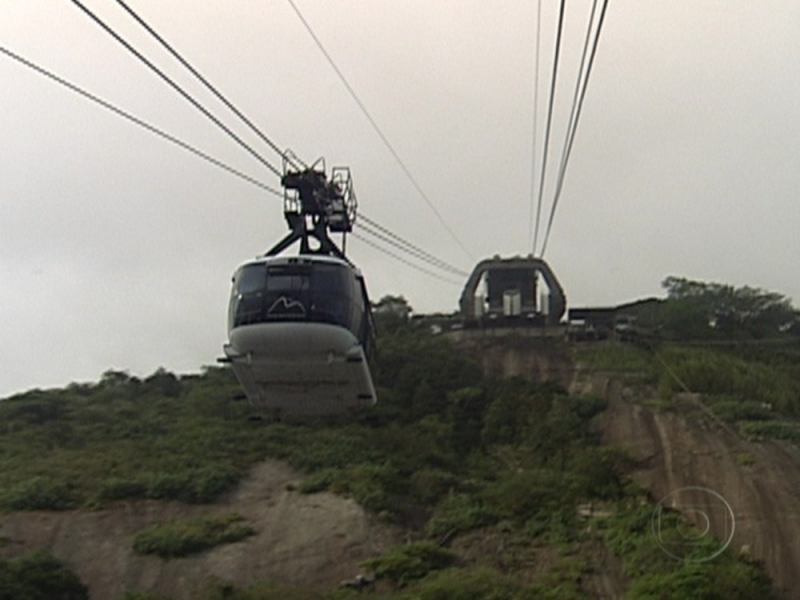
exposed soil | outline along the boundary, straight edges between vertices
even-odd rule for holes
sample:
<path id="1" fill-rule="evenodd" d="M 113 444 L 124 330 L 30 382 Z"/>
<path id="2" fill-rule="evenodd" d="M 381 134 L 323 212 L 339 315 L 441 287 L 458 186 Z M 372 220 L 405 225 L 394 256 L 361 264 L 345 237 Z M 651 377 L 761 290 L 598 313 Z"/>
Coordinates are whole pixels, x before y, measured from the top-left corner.
<path id="1" fill-rule="evenodd" d="M 567 346 L 559 340 L 542 337 L 527 337 L 513 334 L 507 337 L 477 336 L 466 338 L 458 344 L 479 363 L 485 375 L 495 377 L 522 377 L 532 380 L 557 382 L 565 386 L 569 385 L 573 378 L 574 366 Z"/>
<path id="2" fill-rule="evenodd" d="M 673 407 L 655 409 L 646 406 L 648 396 L 626 399 L 632 391 L 618 380 L 618 375 L 578 373 L 573 387 L 605 395 L 610 404 L 598 423 L 604 442 L 623 448 L 639 461 L 641 467 L 631 475 L 657 501 L 682 488 L 697 486 L 713 490 L 729 504 L 735 519 L 735 529 L 726 512 L 716 504 L 709 506 L 709 493 L 699 490 L 684 494 L 676 507 L 690 520 L 698 521 L 701 517 L 692 507 L 707 508 L 711 530 L 718 539 L 726 540 L 733 530 L 730 549 L 764 563 L 777 591 L 787 600 L 800 597 L 800 450 L 796 444 L 773 441 L 752 442 L 744 439 L 731 428 L 715 420 L 698 407 L 699 399 L 689 393 L 673 398 Z M 702 528 L 705 523 L 695 522 Z"/>
<path id="3" fill-rule="evenodd" d="M 236 491 L 216 504 L 204 506 L 190 506 L 174 502 L 140 501 L 119 503 L 102 510 L 82 510 L 66 512 L 18 512 L 0 517 L 0 536 L 10 540 L 4 551 L 16 554 L 34 548 L 47 548 L 77 574 L 88 587 L 93 600 L 116 600 L 126 591 L 146 591 L 180 600 L 203 597 L 210 581 L 231 582 L 239 588 L 264 580 L 329 589 L 358 575 L 360 561 L 381 553 L 398 542 L 399 532 L 368 515 L 352 500 L 326 493 L 306 495 L 287 489 L 288 485 L 299 480 L 300 476 L 281 463 L 270 461 L 259 464 Z M 244 541 L 219 547 L 194 557 L 167 560 L 133 553 L 131 540 L 136 532 L 152 524 L 228 512 L 240 513 L 258 533 Z"/>

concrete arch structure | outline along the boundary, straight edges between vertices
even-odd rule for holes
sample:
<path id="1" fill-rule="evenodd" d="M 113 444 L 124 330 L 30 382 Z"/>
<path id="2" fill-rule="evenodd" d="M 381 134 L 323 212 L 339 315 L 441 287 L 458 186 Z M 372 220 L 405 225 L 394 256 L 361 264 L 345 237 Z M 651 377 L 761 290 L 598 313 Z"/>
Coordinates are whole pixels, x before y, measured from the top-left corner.
<path id="1" fill-rule="evenodd" d="M 543 260 L 530 256 L 503 259 L 498 256 L 479 262 L 468 279 L 460 299 L 460 313 L 467 322 L 479 320 L 482 316 L 476 308 L 476 294 L 479 285 L 485 274 L 488 284 L 488 316 L 509 316 L 504 303 L 509 292 L 518 295 L 520 306 L 517 314 L 527 316 L 542 316 L 546 325 L 555 325 L 559 323 L 566 309 L 566 299 L 563 289 L 549 265 Z M 541 275 L 549 291 L 546 314 L 537 308 L 536 283 L 537 275 Z"/>

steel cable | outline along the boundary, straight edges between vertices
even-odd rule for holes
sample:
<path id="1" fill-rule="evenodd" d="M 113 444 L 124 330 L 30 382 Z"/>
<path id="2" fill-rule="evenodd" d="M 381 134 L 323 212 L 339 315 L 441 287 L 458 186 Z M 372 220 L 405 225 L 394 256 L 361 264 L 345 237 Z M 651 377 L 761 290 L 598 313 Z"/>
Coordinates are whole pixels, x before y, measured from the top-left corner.
<path id="1" fill-rule="evenodd" d="M 538 198 L 539 207 L 541 206 L 546 176 L 546 169 L 549 150 L 549 143 L 552 121 L 554 101 L 557 79 L 561 40 L 562 36 L 565 7 L 565 0 L 561 0 L 554 53 L 554 61 L 551 80 L 549 102 L 546 125 L 543 156 Z M 537 216 L 534 233 L 534 243 L 531 252 L 535 254 L 538 239 L 539 226 L 540 224 L 539 213 L 537 210 Z"/>
<path id="2" fill-rule="evenodd" d="M 284 197 L 282 192 L 230 166 L 168 133 L 121 109 L 101 98 L 91 93 L 3 47 L 0 47 L 0 52 L 44 76 L 54 81 L 89 100 L 149 131 L 169 141 L 224 170 L 279 197 Z"/>
<path id="3" fill-rule="evenodd" d="M 204 115 L 225 132 L 249 153 L 276 175 L 281 178 L 282 173 L 211 113 L 187 92 L 131 45 L 79 0 L 70 0 L 105 31 L 149 68 Z"/>
<path id="4" fill-rule="evenodd" d="M 575 116 L 574 125 L 570 133 L 568 144 L 561 167 L 559 171 L 556 189 L 540 257 L 543 258 L 549 238 L 556 210 L 563 186 L 567 166 L 576 133 L 589 80 L 594 62 L 608 3 L 608 0 L 604 0 L 597 26 L 597 32 L 594 38 L 592 49 L 589 60 Z"/>
<path id="5" fill-rule="evenodd" d="M 154 38 L 177 60 L 189 71 L 230 110 L 273 150 L 296 169 L 300 170 L 300 166 L 294 161 L 294 157 L 283 151 L 218 90 L 160 35 L 138 14 L 123 0 L 117 0 L 118 4 Z M 307 168 L 306 164 L 298 158 L 303 168 Z"/>
<path id="6" fill-rule="evenodd" d="M 448 271 L 454 274 L 466 277 L 468 273 L 441 260 L 415 245 L 409 242 L 362 214 L 359 214 L 359 225 L 363 227 L 362 221 L 388 236 L 395 241 L 387 241 L 400 249 L 421 259 L 443 270 Z"/>
<path id="7" fill-rule="evenodd" d="M 358 106 L 413 186 L 436 216 L 439 221 L 451 237 L 468 257 L 474 259 L 463 243 L 448 225 L 427 194 L 420 185 L 387 137 L 379 126 L 335 62 L 313 30 L 293 0 L 287 0 L 314 42 Z"/>
<path id="8" fill-rule="evenodd" d="M 443 277 L 436 273 L 428 270 L 407 260 L 391 251 L 381 247 L 353 231 L 351 235 L 363 243 L 407 265 L 408 266 L 439 280 L 455 286 L 461 287 L 462 284 Z"/>

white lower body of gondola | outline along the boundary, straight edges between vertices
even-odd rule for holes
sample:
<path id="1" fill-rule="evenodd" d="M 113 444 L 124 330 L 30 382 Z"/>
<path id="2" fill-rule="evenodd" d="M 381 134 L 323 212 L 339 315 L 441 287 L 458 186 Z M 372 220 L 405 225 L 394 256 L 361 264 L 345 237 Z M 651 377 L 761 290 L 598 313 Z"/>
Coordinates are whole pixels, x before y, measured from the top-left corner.
<path id="1" fill-rule="evenodd" d="M 272 322 L 241 326 L 229 331 L 230 342 L 224 346 L 226 361 L 230 363 L 250 402 L 255 408 L 264 409 L 276 415 L 319 416 L 341 414 L 376 404 L 376 394 L 363 348 L 353 334 L 343 327 L 324 323 L 293 322 L 281 323 Z"/>

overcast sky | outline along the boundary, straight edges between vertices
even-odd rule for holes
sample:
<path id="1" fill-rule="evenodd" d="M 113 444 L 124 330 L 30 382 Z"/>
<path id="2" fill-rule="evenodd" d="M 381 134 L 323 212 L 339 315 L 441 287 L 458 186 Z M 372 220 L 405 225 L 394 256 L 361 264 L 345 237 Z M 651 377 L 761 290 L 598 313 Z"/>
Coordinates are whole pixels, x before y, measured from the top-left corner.
<path id="1" fill-rule="evenodd" d="M 794 0 L 611 0 L 547 256 L 572 305 L 607 305 L 661 293 L 660 282 L 668 275 L 763 287 L 800 300 L 800 235 L 800 168 L 800 4 Z M 529 0 L 482 2 L 467 0 L 296 0 L 299 8 L 469 255 L 453 240 L 402 172 L 285 0 L 129 0 L 129 4 L 277 143 L 309 161 L 324 155 L 328 165 L 351 166 L 362 213 L 466 272 L 481 258 L 529 254 L 536 3 Z M 0 397 L 27 389 L 96 379 L 109 367 L 145 376 L 161 366 L 180 373 L 194 371 L 221 355 L 231 272 L 241 262 L 263 252 L 286 232 L 280 200 L 56 85 L 6 57 L 0 55 L 0 333 Z M 0 44 L 243 171 L 277 187 L 279 181 L 66 0 L 1 0 Z M 402 293 L 418 312 L 455 311 L 463 280 L 454 285 L 424 275 L 351 238 L 347 253 L 364 270 L 373 299 Z M 278 165 L 281 160 L 228 115 L 111 0 L 85 2 Z M 569 1 L 550 162 L 558 163 L 590 1 Z M 556 21 L 556 0 L 544 0 L 539 127 L 540 142 Z M 546 212 L 552 195 L 553 170 L 545 186 Z"/>

